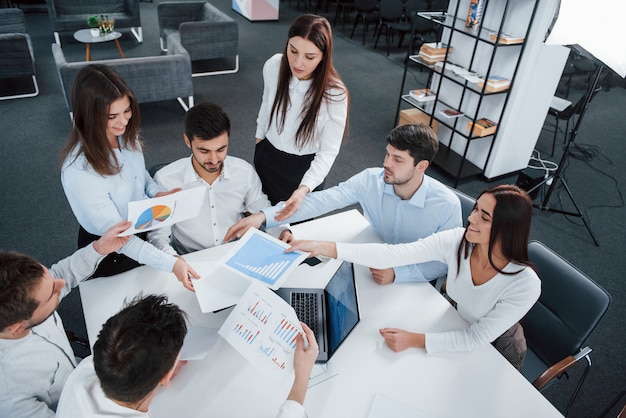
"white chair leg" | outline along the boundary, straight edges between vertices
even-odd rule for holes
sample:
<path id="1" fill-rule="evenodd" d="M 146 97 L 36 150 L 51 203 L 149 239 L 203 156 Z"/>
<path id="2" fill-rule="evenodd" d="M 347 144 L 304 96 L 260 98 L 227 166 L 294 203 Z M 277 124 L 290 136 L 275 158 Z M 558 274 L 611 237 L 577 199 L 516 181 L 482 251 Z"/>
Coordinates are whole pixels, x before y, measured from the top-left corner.
<path id="1" fill-rule="evenodd" d="M 165 45 L 162 37 L 159 37 L 160 44 L 160 48 L 162 52 L 167 52 L 167 49 Z"/>
<path id="2" fill-rule="evenodd" d="M 59 44 L 57 45 L 61 46 L 60 38 L 58 32 L 54 32 L 54 36 L 56 44 Z"/>
<path id="3" fill-rule="evenodd" d="M 131 28 L 131 32 L 137 40 L 140 43 L 144 42 L 143 41 L 142 27 L 140 26 L 136 28 L 134 27 Z"/>
<path id="4" fill-rule="evenodd" d="M 177 99 L 179 103 L 183 108 L 185 111 L 186 112 L 192 107 L 194 106 L 194 100 L 193 96 L 189 96 L 188 99 L 188 105 L 182 98 L 178 97 Z"/>

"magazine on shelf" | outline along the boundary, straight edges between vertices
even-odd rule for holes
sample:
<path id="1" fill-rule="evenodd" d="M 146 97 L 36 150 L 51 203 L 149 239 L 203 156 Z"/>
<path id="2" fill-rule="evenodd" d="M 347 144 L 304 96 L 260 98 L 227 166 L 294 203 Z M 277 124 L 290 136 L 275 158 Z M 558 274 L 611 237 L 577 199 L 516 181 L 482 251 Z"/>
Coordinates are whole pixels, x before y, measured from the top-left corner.
<path id="1" fill-rule="evenodd" d="M 429 89 L 420 89 L 418 90 L 411 90 L 409 91 L 409 95 L 416 100 L 420 102 L 429 102 L 435 100 L 436 96 L 435 92 Z"/>
<path id="2" fill-rule="evenodd" d="M 461 112 L 453 109 L 444 109 L 439 111 L 443 116 L 450 119 L 453 118 L 459 117 L 464 115 L 465 114 Z"/>

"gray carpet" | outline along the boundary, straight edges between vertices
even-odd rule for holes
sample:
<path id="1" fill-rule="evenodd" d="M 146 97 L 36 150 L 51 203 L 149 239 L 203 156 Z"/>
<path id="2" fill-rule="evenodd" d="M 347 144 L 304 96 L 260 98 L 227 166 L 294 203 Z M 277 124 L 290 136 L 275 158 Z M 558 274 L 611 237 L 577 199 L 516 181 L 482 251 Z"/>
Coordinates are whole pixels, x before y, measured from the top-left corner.
<path id="1" fill-rule="evenodd" d="M 614 297 L 611 308 L 589 340 L 594 365 L 569 417 L 596 417 L 624 387 L 626 366 L 623 344 L 626 269 L 620 261 L 626 241 L 625 212 L 621 190 L 626 170 L 626 157 L 623 142 L 626 90 L 624 80 L 614 77 L 612 89 L 598 93 L 584 118 L 576 143 L 584 146 L 566 161 L 565 178 L 578 204 L 588 217 L 591 226 L 600 243 L 598 248 L 579 219 L 536 210 L 533 222 L 532 238 L 542 241 L 601 284 Z M 0 148 L 2 157 L 0 191 L 3 201 L 0 211 L 0 247 L 30 253 L 48 266 L 76 249 L 77 224 L 61 188 L 58 166 L 58 154 L 70 130 L 70 121 L 61 92 L 50 49 L 53 38 L 46 12 L 31 8 L 27 15 L 27 25 L 34 45 L 40 93 L 38 97 L 0 102 L 0 115 L 3 133 Z M 335 29 L 335 63 L 351 93 L 349 135 L 326 181 L 327 186 L 334 185 L 367 167 L 380 165 L 384 156 L 385 134 L 393 127 L 406 50 L 393 46 L 388 58 L 381 43 L 375 51 L 371 37 L 361 46 L 361 34 L 358 29 L 353 40 L 349 39 L 350 22 L 344 31 L 339 23 Z M 290 23 L 302 11 L 282 1 L 280 22 L 251 22 L 231 11 L 229 0 L 212 0 L 214 4 L 239 22 L 241 70 L 236 74 L 194 79 L 195 101 L 210 100 L 221 105 L 232 119 L 230 154 L 252 160 L 256 116 L 262 92 L 261 68 L 267 58 L 281 49 Z M 142 128 L 147 166 L 168 162 L 188 154 L 182 139 L 183 110 L 175 100 L 141 105 Z M 140 3 L 145 41 L 139 45 L 128 32 L 120 39 L 127 57 L 160 54 L 156 18 L 156 3 Z M 73 293 L 61 303 L 60 311 L 67 326 L 85 337 L 79 293 Z M 549 389 L 545 394 L 558 408 L 563 409 L 574 378 Z M 69 61 L 84 60 L 84 46 L 75 42 L 70 34 L 62 37 L 63 49 Z M 458 188 L 474 197 L 489 184 L 479 177 L 461 181 Z M 551 147 L 552 127 L 548 118 L 536 148 L 546 156 Z M 117 57 L 114 44 L 92 45 L 92 59 Z M 571 210 L 571 202 L 560 184 L 549 203 Z M 429 173 L 448 184 L 454 182 L 433 167 Z M 512 174 L 491 183 L 514 183 L 518 175 Z M 574 79 L 570 95 L 580 94 L 581 80 Z M 417 72 L 412 75 L 417 84 L 425 82 L 427 74 Z M 553 162 L 560 159 L 562 145 L 559 141 Z M 575 378 L 581 373 L 578 368 L 571 375 Z M 327 14 L 332 23 L 333 9 Z"/>

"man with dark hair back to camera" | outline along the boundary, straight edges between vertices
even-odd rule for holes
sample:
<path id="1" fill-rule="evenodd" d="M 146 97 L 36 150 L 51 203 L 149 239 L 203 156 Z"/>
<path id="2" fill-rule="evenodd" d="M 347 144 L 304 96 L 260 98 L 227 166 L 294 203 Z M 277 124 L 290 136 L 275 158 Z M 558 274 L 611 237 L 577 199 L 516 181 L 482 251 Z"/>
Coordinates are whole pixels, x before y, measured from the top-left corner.
<path id="1" fill-rule="evenodd" d="M 297 211 L 280 203 L 239 221 L 229 229 L 224 241 L 240 238 L 249 227 L 272 226 L 280 222 L 296 222 L 318 216 L 359 203 L 366 218 L 383 241 L 392 244 L 412 242 L 437 232 L 462 226 L 460 201 L 449 188 L 425 173 L 438 149 L 439 142 L 433 129 L 423 124 L 397 126 L 388 135 L 383 168 L 368 168 L 334 187 L 308 194 Z M 441 262 L 429 262 L 381 270 L 370 269 L 374 281 L 383 285 L 395 282 L 420 281 L 430 281 L 445 275 L 448 268 Z"/>
<path id="2" fill-rule="evenodd" d="M 49 270 L 32 257 L 21 253 L 0 251 L 0 417 L 33 418 L 53 417 L 63 387 L 68 377 L 76 366 L 77 361 L 69 342 L 61 319 L 56 310 L 61 299 L 82 281 L 92 275 L 100 261 L 108 254 L 119 250 L 130 238 L 116 236 L 131 226 L 130 222 L 121 222 L 108 230 L 102 237 L 52 266 Z"/>
<path id="3" fill-rule="evenodd" d="M 57 418 L 94 417 L 150 417 L 149 407 L 159 387 L 167 387 L 183 362 L 179 362 L 179 356 L 187 330 L 185 313 L 177 305 L 168 303 L 166 296 L 149 295 L 143 298 L 138 297 L 104 324 L 93 347 L 93 355 L 84 359 L 69 378 L 63 391 L 57 411 Z M 304 349 L 302 336 L 298 337 L 294 365 L 296 377 L 287 402 L 283 403 L 279 418 L 298 418 L 306 416 L 302 405 L 311 370 L 319 351 L 312 332 L 304 325 L 310 346 Z"/>
<path id="4" fill-rule="evenodd" d="M 201 102 L 190 109 L 185 116 L 185 128 L 183 136 L 186 145 L 191 151 L 191 156 L 177 160 L 160 169 L 153 177 L 160 187 L 181 188 L 204 187 L 206 192 L 199 215 L 195 218 L 180 222 L 172 226 L 154 230 L 148 233 L 149 240 L 155 247 L 173 255 L 184 254 L 222 244 L 227 228 L 240 219 L 248 212 L 257 212 L 271 203 L 262 191 L 261 181 L 251 164 L 239 158 L 228 156 L 230 121 L 227 115 L 218 105 L 208 102 Z M 283 227 L 267 231 L 288 241 L 292 234 Z"/>

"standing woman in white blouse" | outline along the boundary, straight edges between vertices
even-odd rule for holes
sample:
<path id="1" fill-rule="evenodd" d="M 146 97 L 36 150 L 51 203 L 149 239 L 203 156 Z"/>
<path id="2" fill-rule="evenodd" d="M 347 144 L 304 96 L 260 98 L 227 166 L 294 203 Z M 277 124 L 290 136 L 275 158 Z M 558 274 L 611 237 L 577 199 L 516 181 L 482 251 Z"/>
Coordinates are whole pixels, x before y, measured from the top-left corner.
<path id="1" fill-rule="evenodd" d="M 288 212 L 287 216 L 296 211 L 305 195 L 323 183 L 339 151 L 345 131 L 348 111 L 349 93 L 332 63 L 332 31 L 329 22 L 323 17 L 309 14 L 298 17 L 290 27 L 287 41 L 282 54 L 276 54 L 267 60 L 263 68 L 264 87 L 262 104 L 258 114 L 254 163 L 265 192 L 273 205 L 284 200 Z"/>
<path id="2" fill-rule="evenodd" d="M 72 95 L 73 126 L 67 142 L 61 153 L 61 178 L 64 191 L 74 214 L 80 224 L 78 246 L 83 247 L 96 240 L 113 225 L 127 219 L 128 202 L 164 195 L 170 192 L 162 192 L 146 170 L 139 135 L 139 107 L 132 91 L 120 76 L 112 69 L 104 65 L 93 64 L 82 68 L 77 74 L 73 84 Z M 165 253 L 137 236 L 133 236 L 118 252 L 111 254 L 101 262 L 93 277 L 117 274 L 143 264 L 174 273 L 187 289 L 194 290 L 190 278 L 199 276 L 182 258 Z"/>
<path id="3" fill-rule="evenodd" d="M 532 202 L 525 191 L 513 185 L 498 185 L 487 189 L 480 195 L 468 220 L 468 226 L 436 233 L 428 237 L 412 243 L 392 245 L 386 244 L 351 244 L 309 241 L 294 241 L 290 250 L 296 249 L 311 253 L 311 256 L 321 255 L 338 258 L 359 264 L 380 269 L 435 260 L 448 265 L 446 288 L 447 295 L 452 299 L 459 313 L 468 323 L 467 328 L 444 332 L 413 332 L 392 328 L 381 329 L 380 333 L 392 351 L 401 351 L 411 348 L 425 348 L 427 352 L 443 352 L 470 351 L 492 343 L 516 368 L 520 369 L 527 349 L 522 328 L 518 322 L 539 299 L 541 284 L 528 258 L 528 244 L 532 214 Z"/>

